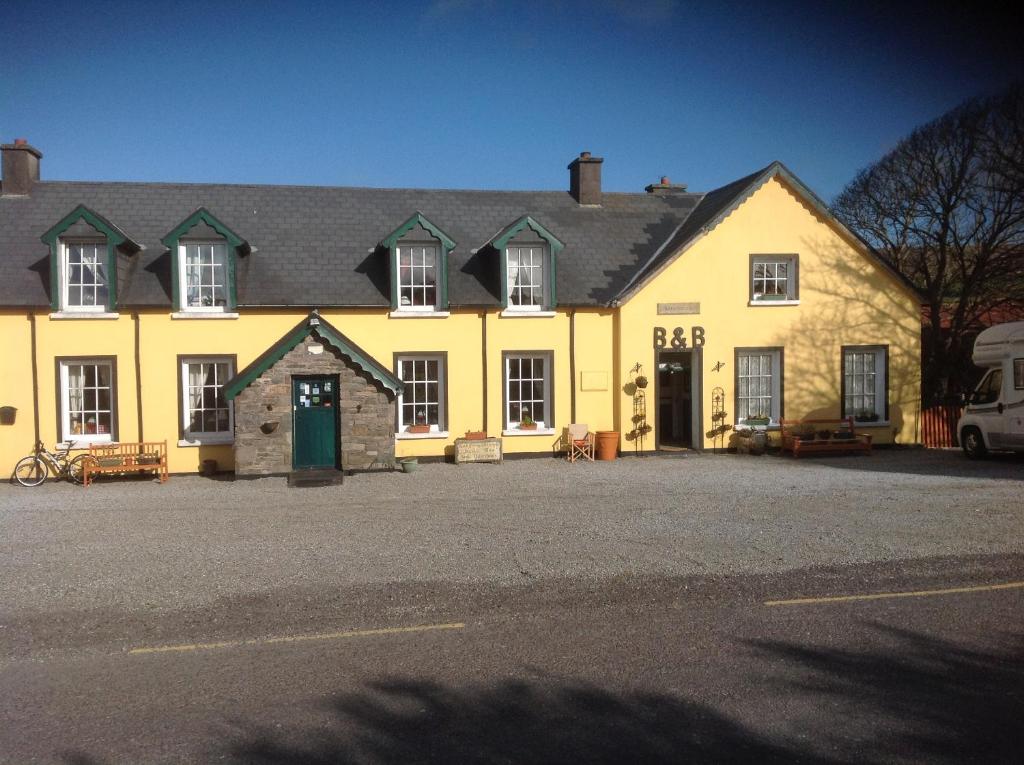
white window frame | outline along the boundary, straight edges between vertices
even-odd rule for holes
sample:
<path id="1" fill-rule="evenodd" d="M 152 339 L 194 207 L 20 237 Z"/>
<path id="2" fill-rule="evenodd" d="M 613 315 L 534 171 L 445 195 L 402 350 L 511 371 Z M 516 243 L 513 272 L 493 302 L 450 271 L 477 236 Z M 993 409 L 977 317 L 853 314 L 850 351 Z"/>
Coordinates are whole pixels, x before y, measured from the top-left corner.
<path id="1" fill-rule="evenodd" d="M 108 311 L 109 296 L 111 287 L 111 275 L 109 266 L 108 247 L 107 242 L 85 241 L 77 241 L 73 239 L 61 240 L 60 255 L 60 270 L 61 310 L 67 313 L 104 313 Z M 70 256 L 72 247 L 96 247 L 96 263 L 102 267 L 106 273 L 107 298 L 101 303 L 93 305 L 71 305 L 69 300 L 70 292 Z M 94 272 L 94 282 L 92 286 L 93 290 L 99 287 L 100 283 L 96 281 Z"/>
<path id="2" fill-rule="evenodd" d="M 442 354 L 426 354 L 404 353 L 396 356 L 395 362 L 396 370 L 396 376 L 403 381 L 403 387 L 397 398 L 397 434 L 403 437 L 422 435 L 438 436 L 447 434 L 446 387 L 446 357 Z M 437 381 L 431 380 L 426 376 L 423 380 L 415 379 L 410 382 L 414 385 L 425 385 L 433 382 L 437 382 L 438 400 L 436 404 L 438 411 L 438 423 L 430 423 L 430 429 L 429 434 L 411 434 L 407 432 L 407 428 L 415 423 L 415 407 L 421 404 L 425 406 L 435 403 L 426 400 L 413 402 L 414 412 L 412 423 L 405 420 L 405 394 L 403 372 L 403 362 L 431 362 L 437 362 Z"/>
<path id="3" fill-rule="evenodd" d="M 505 259 L 507 294 L 507 310 L 511 312 L 535 312 L 546 311 L 548 306 L 550 291 L 549 257 L 546 246 L 535 244 L 527 245 L 508 245 L 505 249 Z M 516 287 L 511 264 L 514 252 L 518 262 L 521 258 L 524 250 L 537 251 L 530 252 L 531 262 L 527 269 L 539 276 L 539 284 L 532 279 L 529 285 Z M 539 303 L 524 304 L 518 304 L 513 301 L 513 292 L 518 289 L 521 296 L 523 288 L 531 290 L 531 299 L 534 292 L 539 292 Z M 539 264 L 535 266 L 533 262 L 534 257 L 539 257 Z M 516 276 L 522 266 L 516 265 Z"/>
<path id="4" fill-rule="evenodd" d="M 187 240 L 179 243 L 178 273 L 177 277 L 179 288 L 180 309 L 181 313 L 208 314 L 218 314 L 230 312 L 231 291 L 229 259 L 230 255 L 228 243 L 221 241 L 211 241 Z M 188 301 L 188 278 L 187 248 L 194 246 L 203 247 L 223 248 L 224 258 L 223 264 L 224 294 L 225 305 L 221 306 L 189 306 Z"/>
<path id="5" fill-rule="evenodd" d="M 436 242 L 405 242 L 396 247 L 396 288 L 398 292 L 396 298 L 397 312 L 430 313 L 437 311 L 440 288 L 440 259 L 443 255 L 443 250 Z M 426 275 L 428 269 L 432 269 L 434 277 L 433 287 L 434 291 L 434 300 L 431 304 L 419 305 L 402 305 L 402 291 L 404 286 L 414 290 L 426 291 Z M 427 250 L 433 250 L 434 262 L 433 266 L 417 266 L 414 261 L 417 253 L 425 257 Z M 408 251 L 412 263 L 409 267 L 409 283 L 403 284 L 403 268 L 401 263 L 403 251 Z M 417 269 L 423 274 L 424 284 L 417 284 L 414 276 Z"/>
<path id="6" fill-rule="evenodd" d="M 751 256 L 749 276 L 750 300 L 751 304 L 784 304 L 797 302 L 799 294 L 798 283 L 799 274 L 798 265 L 798 259 L 796 255 L 759 255 Z M 785 279 L 786 291 L 784 296 L 777 292 L 770 293 L 765 290 L 769 282 L 775 285 L 777 290 L 780 279 Z M 786 276 L 782 277 L 778 275 L 778 265 L 786 265 Z M 756 276 L 758 265 L 765 267 L 765 273 L 760 278 Z M 760 280 L 762 289 L 757 289 Z"/>
<path id="7" fill-rule="evenodd" d="M 505 409 L 503 415 L 505 426 L 504 433 L 519 434 L 547 433 L 553 430 L 553 423 L 550 419 L 552 414 L 551 388 L 553 373 L 553 354 L 548 352 L 506 353 L 503 366 Z M 513 360 L 529 360 L 533 362 L 539 360 L 544 362 L 543 391 L 543 403 L 547 419 L 540 420 L 533 418 L 537 425 L 536 430 L 520 430 L 518 426 L 521 420 L 512 421 L 510 415 L 514 403 L 519 403 L 521 411 L 523 401 L 537 401 L 531 395 L 531 399 L 513 398 L 512 392 L 513 382 L 511 376 L 511 364 Z M 521 376 L 516 380 L 521 384 L 522 379 L 528 379 L 532 382 L 537 381 L 536 377 L 525 378 Z"/>
<path id="8" fill-rule="evenodd" d="M 72 441 L 78 444 L 109 443 L 113 441 L 113 432 L 116 426 L 116 390 L 115 365 L 114 360 L 81 358 L 81 359 L 63 359 L 59 361 L 60 398 L 61 406 L 61 433 L 64 444 Z M 99 408 L 98 391 L 104 388 L 97 384 L 92 390 L 97 390 L 97 404 L 95 408 L 86 410 L 83 402 L 81 411 L 84 417 L 91 413 L 110 412 L 110 424 L 107 433 L 74 433 L 71 424 L 71 406 L 69 380 L 69 368 L 75 366 L 103 366 L 107 368 L 109 377 L 109 410 Z"/>
<path id="9" fill-rule="evenodd" d="M 736 351 L 736 382 L 737 388 L 735 394 L 737 425 L 746 425 L 748 414 L 741 414 L 744 408 L 742 401 L 754 398 L 763 399 L 768 398 L 770 411 L 766 412 L 759 406 L 758 411 L 769 415 L 769 426 L 777 426 L 782 415 L 783 352 L 778 348 L 743 348 Z M 749 395 L 750 380 L 763 378 L 768 377 L 769 396 L 760 395 L 754 396 Z M 749 373 L 749 360 L 754 357 L 758 358 L 759 374 L 753 375 Z M 768 356 L 770 367 L 770 375 L 762 374 L 761 360 Z M 743 373 L 743 366 L 741 358 L 748 357 L 747 373 Z M 748 381 L 747 396 L 742 395 L 744 378 Z"/>
<path id="10" fill-rule="evenodd" d="M 179 372 L 181 383 L 180 389 L 182 398 L 180 408 L 182 421 L 181 426 L 182 438 L 178 445 L 201 445 L 234 443 L 234 401 L 226 401 L 228 413 L 228 430 L 215 432 L 192 432 L 190 428 L 192 409 L 190 404 L 191 388 L 189 378 L 189 366 L 195 364 L 227 364 L 227 370 L 223 381 L 217 379 L 218 387 L 222 388 L 224 383 L 235 375 L 235 360 L 231 357 L 196 356 L 196 357 L 181 357 Z"/>
<path id="11" fill-rule="evenodd" d="M 887 401 L 887 349 L 883 346 L 847 346 L 842 349 L 841 370 L 844 394 L 841 406 L 843 418 L 853 416 L 858 424 L 873 425 L 884 425 L 889 422 L 886 415 Z M 851 380 L 848 376 L 848 359 L 852 360 L 858 356 L 873 358 L 873 370 L 860 372 L 862 383 L 867 383 L 868 375 L 874 376 L 871 382 L 872 390 L 858 393 L 851 390 Z M 848 408 L 847 398 L 872 396 L 874 400 L 873 413 L 878 415 L 878 420 L 856 420 L 856 413 L 867 408 L 854 405 Z M 856 368 L 849 373 L 854 376 L 858 374 Z"/>

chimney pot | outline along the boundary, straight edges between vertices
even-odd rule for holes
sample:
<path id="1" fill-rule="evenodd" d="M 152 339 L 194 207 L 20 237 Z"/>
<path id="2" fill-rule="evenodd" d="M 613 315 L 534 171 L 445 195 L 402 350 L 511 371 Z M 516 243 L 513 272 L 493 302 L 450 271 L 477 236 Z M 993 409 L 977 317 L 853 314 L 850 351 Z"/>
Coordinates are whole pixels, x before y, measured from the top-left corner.
<path id="1" fill-rule="evenodd" d="M 645 187 L 646 193 L 662 196 L 677 194 L 682 194 L 686 192 L 687 188 L 687 184 L 672 184 L 668 176 L 662 176 L 659 183 L 649 185 Z"/>
<path id="2" fill-rule="evenodd" d="M 602 200 L 601 179 L 601 166 L 604 158 L 593 157 L 589 151 L 582 151 L 577 159 L 573 160 L 568 166 L 570 173 L 570 193 L 580 205 L 600 205 Z"/>
<path id="3" fill-rule="evenodd" d="M 0 195 L 5 196 L 25 196 L 30 194 L 33 186 L 40 180 L 40 161 L 43 154 L 27 143 L 26 138 L 15 139 L 14 144 L 6 144 L 0 145 L 0 153 L 2 153 L 2 187 Z"/>
<path id="4" fill-rule="evenodd" d="M 670 180 L 668 176 L 662 176 L 661 179 L 661 185 L 665 185 L 666 186 L 670 185 Z"/>

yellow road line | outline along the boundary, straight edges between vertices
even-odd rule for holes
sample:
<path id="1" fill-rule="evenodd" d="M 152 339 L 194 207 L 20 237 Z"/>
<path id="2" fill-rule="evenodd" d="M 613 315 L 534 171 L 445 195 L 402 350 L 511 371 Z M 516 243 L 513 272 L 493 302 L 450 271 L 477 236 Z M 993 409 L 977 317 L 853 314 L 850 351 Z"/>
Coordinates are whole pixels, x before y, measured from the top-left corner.
<path id="1" fill-rule="evenodd" d="M 770 600 L 763 603 L 767 606 L 807 605 L 856 601 L 863 601 L 896 598 L 921 597 L 1011 589 L 1024 588 L 1024 581 L 997 584 L 930 590 L 916 591 L 880 593 L 812 598 L 803 598 L 784 600 Z"/>
<path id="2" fill-rule="evenodd" d="M 128 651 L 129 654 L 147 654 L 171 652 L 184 652 L 246 646 L 315 641 L 434 631 L 464 629 L 465 623 L 448 623 L 442 624 L 357 630 L 328 633 L 323 633 L 230 641 L 133 648 Z"/>

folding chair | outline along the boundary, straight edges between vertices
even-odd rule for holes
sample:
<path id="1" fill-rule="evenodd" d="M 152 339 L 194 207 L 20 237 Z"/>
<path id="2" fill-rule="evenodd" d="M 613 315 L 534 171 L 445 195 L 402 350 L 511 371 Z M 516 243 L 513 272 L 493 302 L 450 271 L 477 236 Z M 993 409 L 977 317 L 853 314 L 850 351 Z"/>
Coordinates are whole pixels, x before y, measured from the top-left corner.
<path id="1" fill-rule="evenodd" d="M 581 457 L 594 461 L 594 457 L 595 443 L 594 434 L 590 432 L 587 424 L 570 424 L 567 429 L 568 433 L 568 453 L 567 457 L 570 462 L 574 462 Z"/>

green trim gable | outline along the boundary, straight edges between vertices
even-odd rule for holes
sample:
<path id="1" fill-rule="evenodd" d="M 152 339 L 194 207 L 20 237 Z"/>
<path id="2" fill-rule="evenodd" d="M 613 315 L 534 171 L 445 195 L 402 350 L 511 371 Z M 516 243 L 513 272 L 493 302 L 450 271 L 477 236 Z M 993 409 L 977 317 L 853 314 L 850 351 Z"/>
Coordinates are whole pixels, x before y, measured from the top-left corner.
<path id="1" fill-rule="evenodd" d="M 183 309 L 180 292 L 179 258 L 178 253 L 180 239 L 198 224 L 204 223 L 212 228 L 225 239 L 229 247 L 227 267 L 228 289 L 228 309 L 233 310 L 237 307 L 236 256 L 248 254 L 251 250 L 249 243 L 216 218 L 205 208 L 199 208 L 179 224 L 160 241 L 171 253 L 171 274 L 172 296 L 174 310 L 179 311 Z"/>
<path id="2" fill-rule="evenodd" d="M 269 369 L 308 336 L 315 333 L 322 339 L 335 347 L 361 369 L 396 395 L 402 390 L 403 384 L 384 366 L 323 318 L 314 310 L 308 316 L 245 368 L 224 384 L 223 390 L 226 400 L 232 400 L 244 389 Z"/>
<path id="3" fill-rule="evenodd" d="M 104 217 L 83 205 L 79 205 L 41 236 L 41 240 L 50 247 L 50 296 L 51 308 L 54 312 L 62 310 L 61 297 L 63 292 L 60 274 L 60 240 L 62 235 L 78 221 L 83 220 L 106 238 L 107 250 L 108 297 L 106 311 L 114 311 L 117 304 L 117 288 L 118 276 L 116 250 L 122 248 L 130 252 L 137 252 L 144 248 L 133 240 L 123 231 Z"/>
<path id="4" fill-rule="evenodd" d="M 448 297 L 448 256 L 457 243 L 418 211 L 380 242 L 380 246 L 386 248 L 389 253 L 391 300 L 391 310 L 399 309 L 398 262 L 397 252 L 399 241 L 410 231 L 418 225 L 427 231 L 441 243 L 442 252 L 438 266 L 437 293 L 437 310 L 447 310 L 449 304 Z"/>
<path id="5" fill-rule="evenodd" d="M 548 244 L 550 265 L 548 275 L 550 282 L 548 293 L 550 305 L 545 308 L 553 309 L 557 304 L 557 254 L 564 248 L 564 244 L 547 229 L 529 215 L 524 215 L 497 234 L 489 243 L 499 254 L 500 264 L 501 304 L 503 309 L 508 307 L 508 296 L 509 292 L 508 277 L 507 248 L 509 242 L 524 229 L 529 228 Z"/>

